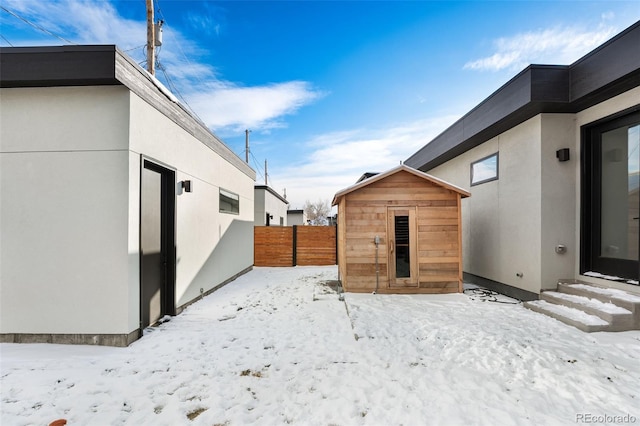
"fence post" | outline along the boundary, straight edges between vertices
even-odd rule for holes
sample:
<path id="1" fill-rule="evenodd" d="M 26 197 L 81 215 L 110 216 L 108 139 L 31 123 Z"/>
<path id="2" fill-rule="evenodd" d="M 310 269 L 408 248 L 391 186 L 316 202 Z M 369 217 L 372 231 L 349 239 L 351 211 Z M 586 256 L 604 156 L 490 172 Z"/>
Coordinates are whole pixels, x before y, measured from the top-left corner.
<path id="1" fill-rule="evenodd" d="M 292 242 L 293 246 L 292 261 L 293 265 L 291 266 L 296 266 L 297 264 L 297 225 L 293 225 L 293 235 Z"/>

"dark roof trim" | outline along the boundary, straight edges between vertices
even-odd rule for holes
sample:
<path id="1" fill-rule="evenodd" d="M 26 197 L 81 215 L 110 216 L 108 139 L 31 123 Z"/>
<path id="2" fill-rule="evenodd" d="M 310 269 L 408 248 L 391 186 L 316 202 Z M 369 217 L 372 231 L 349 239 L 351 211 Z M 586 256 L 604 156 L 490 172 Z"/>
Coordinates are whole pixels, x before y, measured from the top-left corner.
<path id="1" fill-rule="evenodd" d="M 85 45 L 83 46 L 68 46 L 0 48 L 0 88 L 17 87 L 86 86 L 93 85 L 116 85 L 121 84 L 116 78 L 116 45 Z"/>
<path id="2" fill-rule="evenodd" d="M 355 182 L 357 183 L 374 176 L 378 174 L 378 172 L 366 172 Z"/>
<path id="3" fill-rule="evenodd" d="M 270 193 L 279 199 L 284 203 L 288 205 L 289 205 L 289 203 L 286 198 L 283 197 L 270 187 L 266 185 L 255 185 L 254 188 L 256 189 L 260 189 L 268 191 Z"/>
<path id="4" fill-rule="evenodd" d="M 0 47 L 0 88 L 39 87 L 115 85 L 123 85 L 245 174 L 255 181 L 256 172 L 194 116 L 172 97 L 168 91 L 156 80 L 129 57 L 114 45 L 76 45 L 72 46 L 28 47 Z"/>
<path id="5" fill-rule="evenodd" d="M 406 160 L 407 165 L 425 171 L 429 170 L 467 151 L 541 113 L 576 113 L 640 85 L 640 55 L 637 50 L 640 45 L 640 20 L 624 31 L 569 66 L 549 65 L 530 65 L 438 136 Z"/>

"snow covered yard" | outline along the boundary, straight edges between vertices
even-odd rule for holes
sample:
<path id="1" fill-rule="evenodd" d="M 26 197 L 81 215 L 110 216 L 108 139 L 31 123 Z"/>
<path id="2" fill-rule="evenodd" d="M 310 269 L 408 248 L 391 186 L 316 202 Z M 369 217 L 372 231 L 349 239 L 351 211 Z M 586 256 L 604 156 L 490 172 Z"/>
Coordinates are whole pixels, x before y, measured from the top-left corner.
<path id="1" fill-rule="evenodd" d="M 426 296 L 346 294 L 344 303 L 323 282 L 337 278 L 337 267 L 300 267 L 292 268 L 257 268 L 151 331 L 128 348 L 26 344 L 1 344 L 1 425 L 45 425 L 58 418 L 66 418 L 70 425 L 236 425 L 253 424 L 364 425 L 574 424 L 597 420 L 640 424 L 640 331 L 587 334 L 515 304 L 492 303 L 466 294 Z"/>

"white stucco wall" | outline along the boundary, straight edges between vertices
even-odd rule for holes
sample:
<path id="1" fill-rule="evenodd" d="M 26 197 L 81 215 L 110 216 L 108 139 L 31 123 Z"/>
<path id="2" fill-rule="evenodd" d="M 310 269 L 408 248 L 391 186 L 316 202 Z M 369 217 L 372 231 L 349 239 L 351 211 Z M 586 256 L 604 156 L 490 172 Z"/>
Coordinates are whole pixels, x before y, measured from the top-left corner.
<path id="1" fill-rule="evenodd" d="M 428 172 L 471 192 L 471 197 L 462 201 L 463 225 L 463 268 L 466 272 L 506 284 L 532 292 L 539 292 L 541 284 L 541 208 L 540 204 L 541 188 L 541 158 L 540 154 L 541 120 L 539 115 Z M 470 164 L 495 152 L 499 152 L 499 179 L 470 187 Z"/>
<path id="2" fill-rule="evenodd" d="M 580 159 L 575 144 L 575 116 L 571 114 L 542 114 L 541 150 L 542 184 L 541 201 L 542 226 L 541 231 L 541 289 L 556 289 L 558 279 L 574 278 L 574 265 L 580 251 L 580 246 L 575 244 L 575 234 L 577 230 L 575 219 L 575 212 L 579 207 L 574 196 L 578 188 L 575 170 L 580 168 Z M 563 148 L 570 148 L 570 161 L 560 162 L 556 156 L 556 151 Z M 566 252 L 562 254 L 557 253 L 555 248 L 559 245 L 566 246 Z"/>
<path id="3" fill-rule="evenodd" d="M 254 188 L 255 206 L 254 226 L 266 226 L 266 213 L 268 213 L 274 217 L 270 221 L 270 226 L 280 226 L 280 218 L 282 218 L 283 222 L 282 226 L 288 226 L 287 215 L 288 204 L 287 204 L 264 188 Z"/>
<path id="4" fill-rule="evenodd" d="M 580 220 L 581 184 L 580 179 L 581 127 L 639 104 L 640 87 L 576 114 L 542 114 L 531 119 L 430 171 L 429 173 L 469 190 L 473 196 L 463 200 L 463 263 L 466 272 L 536 293 L 542 290 L 555 288 L 559 279 L 574 278 L 606 286 L 634 290 L 631 286 L 580 275 Z M 499 151 L 499 180 L 470 187 L 470 163 Z M 570 148 L 570 162 L 558 162 L 556 150 Z M 565 254 L 556 254 L 555 247 L 561 244 L 568 248 Z M 523 272 L 522 279 L 515 276 L 516 272 Z"/>
<path id="5" fill-rule="evenodd" d="M 129 293 L 132 259 L 127 250 L 128 230 L 129 179 L 127 142 L 128 92 L 124 87 L 91 87 L 0 89 L 0 301 L 0 333 L 128 333 L 135 329 L 130 327 L 133 311 L 138 318 L 138 306 L 132 309 L 132 299 Z"/>
<path id="6" fill-rule="evenodd" d="M 287 214 L 287 224 L 290 225 L 307 225 L 306 213 L 305 215 L 304 212 L 294 212 L 288 211 Z"/>
<path id="7" fill-rule="evenodd" d="M 177 191 L 176 206 L 176 242 L 177 258 L 176 281 L 176 305 L 180 306 L 200 295 L 200 290 L 207 291 L 253 264 L 253 217 L 254 213 L 253 194 L 254 180 L 231 164 L 179 126 L 167 118 L 132 92 L 131 97 L 130 145 L 132 152 L 158 161 L 176 170 L 176 181 L 192 180 L 193 190 L 190 194 Z M 240 199 L 240 214 L 219 213 L 219 188 L 236 193 Z M 132 183 L 130 190 L 139 198 L 139 184 Z M 132 206 L 129 213 L 133 217 L 138 217 L 138 206 Z"/>
<path id="8" fill-rule="evenodd" d="M 254 226 L 265 226 L 266 222 L 266 214 L 265 195 L 266 191 L 262 189 L 254 188 Z"/>
<path id="9" fill-rule="evenodd" d="M 176 305 L 180 306 L 231 277 L 253 264 L 253 178 L 244 173 L 123 86 L 24 88 L 0 89 L 0 289 L 0 333 L 59 334 L 129 334 L 139 327 L 140 297 L 139 241 L 140 167 L 142 154 L 175 170 L 178 181 L 188 179 L 193 182 L 193 192 L 180 194 L 176 187 L 176 245 L 177 252 Z M 239 194 L 240 215 L 219 213 L 219 187 Z"/>

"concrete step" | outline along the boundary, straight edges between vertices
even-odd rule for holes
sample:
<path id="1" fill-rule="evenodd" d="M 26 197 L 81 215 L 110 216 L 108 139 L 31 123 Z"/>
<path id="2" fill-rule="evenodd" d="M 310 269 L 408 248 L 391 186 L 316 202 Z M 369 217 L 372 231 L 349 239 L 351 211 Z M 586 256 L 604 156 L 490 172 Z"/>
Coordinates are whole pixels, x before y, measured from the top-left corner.
<path id="1" fill-rule="evenodd" d="M 523 302 L 523 306 L 531 310 L 544 314 L 564 323 L 575 327 L 585 332 L 590 332 L 605 331 L 611 326 L 609 322 L 595 315 L 588 314 L 582 310 L 558 304 L 550 303 L 544 300 Z"/>
<path id="2" fill-rule="evenodd" d="M 629 293 L 622 290 L 616 289 L 599 287 L 578 281 L 567 280 L 558 282 L 557 291 L 563 293 L 586 297 L 592 299 L 596 299 L 606 303 L 612 303 L 632 312 L 637 319 L 640 315 L 640 296 Z"/>
<path id="3" fill-rule="evenodd" d="M 611 302 L 604 302 L 598 299 L 567 293 L 549 291 L 545 291 L 540 294 L 540 299 L 553 304 L 565 306 L 582 311 L 590 315 L 596 316 L 608 322 L 607 331 L 622 331 L 634 329 L 634 316 L 631 311 Z"/>

